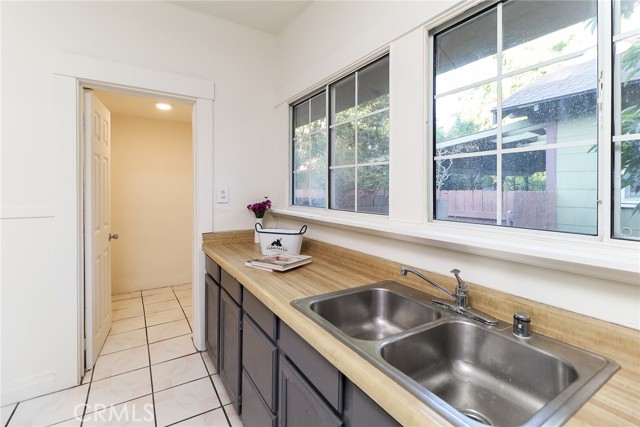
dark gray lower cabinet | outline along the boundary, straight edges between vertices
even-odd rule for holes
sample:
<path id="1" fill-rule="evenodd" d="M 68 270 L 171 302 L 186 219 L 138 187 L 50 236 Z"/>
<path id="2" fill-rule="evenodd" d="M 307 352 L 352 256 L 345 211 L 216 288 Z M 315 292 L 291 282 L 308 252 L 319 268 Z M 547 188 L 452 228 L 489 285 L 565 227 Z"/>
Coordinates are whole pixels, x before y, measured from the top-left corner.
<path id="1" fill-rule="evenodd" d="M 216 373 L 219 369 L 219 342 L 220 332 L 219 325 L 220 303 L 220 287 L 212 277 L 208 273 L 205 277 L 206 287 L 206 345 L 207 351 L 213 363 Z"/>
<path id="2" fill-rule="evenodd" d="M 345 380 L 344 393 L 345 397 L 343 419 L 346 427 L 393 427 L 400 426 L 400 424 L 351 381 Z"/>
<path id="3" fill-rule="evenodd" d="M 242 318 L 241 308 L 225 290 L 222 290 L 220 304 L 220 351 L 219 374 L 232 403 L 238 414 L 241 413 L 241 325 Z"/>
<path id="4" fill-rule="evenodd" d="M 241 418 L 244 427 L 276 427 L 277 421 L 277 416 L 268 408 L 246 370 L 243 370 L 242 379 L 242 414 Z"/>
<path id="5" fill-rule="evenodd" d="M 284 427 L 335 427 L 344 426 L 341 420 L 332 409 L 298 371 L 284 356 L 280 356 L 279 370 L 280 374 L 279 389 L 279 426 Z"/>

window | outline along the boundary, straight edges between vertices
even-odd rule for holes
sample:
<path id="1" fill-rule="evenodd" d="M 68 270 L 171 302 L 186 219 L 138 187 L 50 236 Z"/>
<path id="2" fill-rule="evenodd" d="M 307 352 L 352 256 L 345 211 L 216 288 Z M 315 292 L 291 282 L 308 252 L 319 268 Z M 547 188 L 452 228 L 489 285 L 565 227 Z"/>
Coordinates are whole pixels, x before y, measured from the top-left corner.
<path id="1" fill-rule="evenodd" d="M 614 197 L 613 214 L 613 233 L 614 237 L 640 240 L 640 234 L 640 1 L 618 1 L 614 3 L 613 14 L 612 49 L 614 58 L 613 65 L 613 156 L 614 163 L 613 176 Z"/>
<path id="2" fill-rule="evenodd" d="M 506 0 L 454 23 L 436 29 L 431 34 L 433 45 L 433 149 L 434 219 L 590 235 L 598 235 L 598 179 L 599 147 L 605 147 L 599 139 L 600 128 L 598 104 L 599 77 L 606 64 L 598 64 L 598 1 L 555 2 L 517 0 Z M 638 236 L 640 229 L 640 212 L 636 215 L 621 202 L 625 194 L 640 190 L 640 102 L 638 86 L 640 79 L 640 25 L 638 1 L 615 1 L 613 48 L 618 51 L 614 64 L 614 138 L 615 145 L 614 192 L 614 215 L 618 222 L 612 234 L 616 237 Z"/>
<path id="3" fill-rule="evenodd" d="M 386 56 L 327 86 L 323 91 L 292 105 L 293 189 L 293 204 L 301 206 L 326 207 L 331 209 L 365 213 L 388 214 L 389 202 L 389 58 Z"/>

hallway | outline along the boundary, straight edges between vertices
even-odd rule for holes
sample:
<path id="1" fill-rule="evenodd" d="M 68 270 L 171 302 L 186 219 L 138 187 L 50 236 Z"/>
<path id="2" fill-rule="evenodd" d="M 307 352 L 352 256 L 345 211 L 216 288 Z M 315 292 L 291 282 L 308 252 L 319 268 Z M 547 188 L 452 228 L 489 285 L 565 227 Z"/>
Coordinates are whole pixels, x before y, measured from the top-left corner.
<path id="1" fill-rule="evenodd" d="M 243 425 L 235 412 L 206 352 L 197 352 L 192 342 L 192 298 L 191 284 L 140 291 L 112 296 L 112 327 L 93 370 L 87 373 L 80 386 L 2 407 L 2 427 L 41 426 L 89 427 L 94 426 L 209 426 L 232 427 Z"/>

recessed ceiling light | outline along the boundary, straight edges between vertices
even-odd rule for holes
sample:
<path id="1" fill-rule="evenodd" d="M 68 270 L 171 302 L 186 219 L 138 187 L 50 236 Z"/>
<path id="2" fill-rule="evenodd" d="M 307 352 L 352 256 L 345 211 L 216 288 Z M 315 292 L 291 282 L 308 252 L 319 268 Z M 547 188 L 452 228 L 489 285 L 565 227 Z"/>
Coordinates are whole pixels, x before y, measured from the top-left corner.
<path id="1" fill-rule="evenodd" d="M 164 111 L 168 111 L 172 109 L 172 107 L 170 104 L 161 102 L 158 102 L 155 104 L 156 108 L 157 108 Z"/>

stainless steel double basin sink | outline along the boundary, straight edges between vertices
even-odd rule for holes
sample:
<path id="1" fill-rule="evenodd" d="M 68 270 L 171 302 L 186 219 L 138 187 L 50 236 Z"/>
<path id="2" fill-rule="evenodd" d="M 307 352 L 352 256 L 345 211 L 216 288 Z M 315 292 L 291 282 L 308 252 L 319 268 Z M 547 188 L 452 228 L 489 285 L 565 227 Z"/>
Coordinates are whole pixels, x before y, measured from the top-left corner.
<path id="1" fill-rule="evenodd" d="M 496 326 L 486 326 L 441 309 L 431 302 L 430 295 L 395 282 L 387 281 L 293 301 L 294 306 L 455 425 L 536 426 L 557 426 L 567 421 L 619 368 L 618 364 L 609 359 L 534 333 L 527 339 L 514 336 L 510 324 L 501 322 Z"/>

